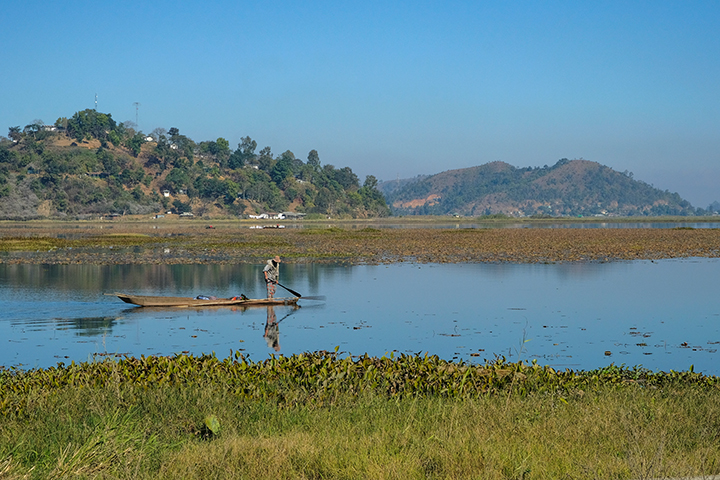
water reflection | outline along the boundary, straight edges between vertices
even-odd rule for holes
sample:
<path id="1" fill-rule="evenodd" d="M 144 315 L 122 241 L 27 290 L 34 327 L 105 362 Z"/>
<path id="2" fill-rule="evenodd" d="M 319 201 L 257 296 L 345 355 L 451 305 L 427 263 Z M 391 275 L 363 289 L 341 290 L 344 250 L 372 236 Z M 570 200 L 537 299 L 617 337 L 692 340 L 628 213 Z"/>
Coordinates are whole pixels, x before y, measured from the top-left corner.
<path id="1" fill-rule="evenodd" d="M 6 348 L 0 350 L 0 365 L 51 366 L 59 359 L 88 360 L 95 354 L 170 355 L 183 352 L 197 354 L 214 352 L 223 358 L 238 349 L 257 361 L 277 352 L 288 354 L 339 348 L 343 352 L 381 356 L 390 352 L 437 354 L 444 358 L 480 362 L 500 354 L 512 360 L 534 360 L 560 368 L 590 369 L 614 363 L 683 371 L 693 365 L 697 371 L 720 374 L 717 350 L 720 343 L 720 299 L 715 295 L 720 259 L 684 259 L 680 260 L 544 265 L 483 264 L 346 266 L 336 265 L 284 265 L 283 282 L 307 296 L 327 295 L 326 303 L 302 299 L 301 306 L 151 309 L 128 306 L 107 293 L 118 291 L 147 295 L 194 296 L 205 293 L 227 298 L 243 293 L 252 298 L 264 296 L 262 265 L 149 265 L 99 266 L 77 265 L 0 265 L 0 338 Z"/>
<path id="2" fill-rule="evenodd" d="M 265 327 L 264 335 L 263 335 L 269 348 L 271 348 L 277 352 L 281 351 L 280 350 L 279 337 L 279 327 L 276 316 L 273 306 L 267 306 L 267 319 Z"/>
<path id="3" fill-rule="evenodd" d="M 101 316 L 97 317 L 86 317 L 66 319 L 56 319 L 57 330 L 62 330 L 66 329 L 75 330 L 75 334 L 79 336 L 85 336 L 90 337 L 110 334 L 114 325 L 119 320 L 116 317 Z"/>

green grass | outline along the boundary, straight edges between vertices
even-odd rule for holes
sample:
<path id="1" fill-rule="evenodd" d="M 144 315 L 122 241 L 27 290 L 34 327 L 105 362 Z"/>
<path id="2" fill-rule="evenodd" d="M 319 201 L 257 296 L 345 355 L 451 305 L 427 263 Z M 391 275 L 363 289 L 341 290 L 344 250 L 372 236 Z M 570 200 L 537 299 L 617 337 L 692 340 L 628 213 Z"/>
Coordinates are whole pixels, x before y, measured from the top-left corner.
<path id="1" fill-rule="evenodd" d="M 250 479 L 319 478 L 525 478 L 650 478 L 706 475 L 720 473 L 720 380 L 691 372 L 652 373 L 644 370 L 612 367 L 591 372 L 557 372 L 544 366 L 504 363 L 475 366 L 445 362 L 433 357 L 418 357 L 339 359 L 333 354 L 310 354 L 250 363 L 239 355 L 221 361 L 209 356 L 112 360 L 40 370 L 0 372 L 0 478 L 246 478 Z"/>

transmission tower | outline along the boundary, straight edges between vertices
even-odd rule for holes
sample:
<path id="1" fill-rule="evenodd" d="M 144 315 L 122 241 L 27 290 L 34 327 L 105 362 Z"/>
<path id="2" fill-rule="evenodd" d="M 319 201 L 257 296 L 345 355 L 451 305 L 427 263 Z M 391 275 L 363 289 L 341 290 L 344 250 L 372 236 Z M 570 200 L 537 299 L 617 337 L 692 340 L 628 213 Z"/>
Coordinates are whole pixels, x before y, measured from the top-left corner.
<path id="1" fill-rule="evenodd" d="M 136 126 L 138 129 L 139 131 L 138 114 L 139 106 L 142 105 L 138 102 L 134 102 L 133 105 L 135 106 L 136 110 Z"/>

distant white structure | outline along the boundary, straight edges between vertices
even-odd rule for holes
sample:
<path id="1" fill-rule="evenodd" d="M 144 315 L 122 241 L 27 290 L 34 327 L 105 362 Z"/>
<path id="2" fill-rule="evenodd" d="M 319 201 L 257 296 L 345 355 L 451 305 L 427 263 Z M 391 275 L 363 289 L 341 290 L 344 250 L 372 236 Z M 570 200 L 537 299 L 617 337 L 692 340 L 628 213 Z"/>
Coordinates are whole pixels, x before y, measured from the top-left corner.
<path id="1" fill-rule="evenodd" d="M 279 219 L 301 219 L 305 217 L 306 215 L 305 213 L 289 212 L 283 212 L 277 215 L 278 220 Z"/>
<path id="2" fill-rule="evenodd" d="M 263 213 L 256 215 L 249 214 L 248 217 L 251 219 L 300 219 L 305 217 L 306 215 L 305 213 L 287 212 L 282 212 L 280 213 Z"/>

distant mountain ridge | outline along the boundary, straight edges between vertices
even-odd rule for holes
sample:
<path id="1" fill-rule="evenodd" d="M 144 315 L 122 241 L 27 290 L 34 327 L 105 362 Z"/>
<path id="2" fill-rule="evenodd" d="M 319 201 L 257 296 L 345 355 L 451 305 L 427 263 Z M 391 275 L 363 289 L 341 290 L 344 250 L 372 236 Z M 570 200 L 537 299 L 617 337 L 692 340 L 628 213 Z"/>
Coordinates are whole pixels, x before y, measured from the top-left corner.
<path id="1" fill-rule="evenodd" d="M 612 215 L 625 216 L 694 215 L 696 211 L 691 204 L 676 193 L 660 190 L 642 181 L 634 180 L 629 172 L 621 173 L 593 161 L 560 159 L 554 166 L 517 168 L 504 162 L 493 162 L 479 166 L 446 171 L 434 175 L 393 182 L 381 182 L 377 187 L 383 192 L 394 215 L 441 215 L 454 214 L 470 216 L 501 214 L 512 216 L 542 216 Z"/>

